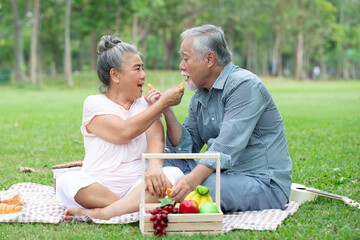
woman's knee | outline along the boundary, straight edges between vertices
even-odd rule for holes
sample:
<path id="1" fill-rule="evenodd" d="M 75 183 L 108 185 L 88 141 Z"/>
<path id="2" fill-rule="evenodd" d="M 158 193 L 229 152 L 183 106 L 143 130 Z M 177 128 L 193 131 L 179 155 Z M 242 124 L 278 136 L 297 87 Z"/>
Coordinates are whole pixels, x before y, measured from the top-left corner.
<path id="1" fill-rule="evenodd" d="M 56 191 L 64 192 L 63 191 L 63 190 L 68 188 L 67 186 L 74 182 L 72 181 L 74 172 L 69 171 L 64 173 L 59 177 L 56 180 Z"/>

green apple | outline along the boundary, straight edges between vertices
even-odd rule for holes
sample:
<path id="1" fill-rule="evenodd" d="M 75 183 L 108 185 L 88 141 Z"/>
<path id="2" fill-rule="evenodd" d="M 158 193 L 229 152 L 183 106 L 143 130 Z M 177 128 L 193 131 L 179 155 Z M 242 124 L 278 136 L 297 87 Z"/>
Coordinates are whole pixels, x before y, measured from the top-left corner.
<path id="1" fill-rule="evenodd" d="M 219 211 L 217 207 L 214 203 L 210 202 L 205 202 L 207 203 L 202 204 L 200 208 L 199 209 L 199 213 L 219 213 Z"/>

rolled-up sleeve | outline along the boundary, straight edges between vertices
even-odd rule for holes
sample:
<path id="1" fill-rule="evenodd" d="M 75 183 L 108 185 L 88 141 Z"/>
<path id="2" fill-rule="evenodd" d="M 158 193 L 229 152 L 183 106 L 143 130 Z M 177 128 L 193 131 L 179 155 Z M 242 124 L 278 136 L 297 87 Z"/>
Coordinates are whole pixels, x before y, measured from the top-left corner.
<path id="1" fill-rule="evenodd" d="M 245 81 L 237 86 L 231 86 L 228 88 L 232 90 L 227 94 L 224 94 L 223 98 L 225 107 L 224 112 L 224 116 L 218 137 L 211 141 L 211 146 L 208 141 L 209 146 L 207 152 L 211 153 L 215 152 L 219 152 L 221 157 L 221 169 L 230 169 L 234 164 L 236 160 L 240 159 L 242 153 L 246 147 L 258 121 L 266 107 L 263 95 L 260 88 L 257 86 L 256 82 L 250 81 Z M 215 170 L 216 167 L 216 159 L 201 159 L 199 163 Z"/>
<path id="2" fill-rule="evenodd" d="M 167 134 L 166 141 L 166 145 L 169 150 L 174 153 L 191 153 L 193 144 L 192 143 L 192 139 L 190 134 L 187 130 L 183 125 L 181 125 L 182 129 L 182 134 L 180 142 L 177 146 L 173 146 L 173 145 Z"/>

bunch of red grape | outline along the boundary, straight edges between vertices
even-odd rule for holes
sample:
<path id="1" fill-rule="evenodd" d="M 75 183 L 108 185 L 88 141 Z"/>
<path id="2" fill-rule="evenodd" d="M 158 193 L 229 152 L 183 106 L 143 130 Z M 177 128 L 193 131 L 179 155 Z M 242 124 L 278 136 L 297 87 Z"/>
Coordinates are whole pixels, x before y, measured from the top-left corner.
<path id="1" fill-rule="evenodd" d="M 178 213 L 178 208 L 174 208 L 174 206 L 172 205 L 167 205 L 163 207 L 156 207 L 156 208 L 149 211 L 152 216 L 150 218 L 151 221 L 153 221 L 154 235 L 166 235 L 166 231 L 165 229 L 168 225 L 168 214 L 174 214 Z"/>

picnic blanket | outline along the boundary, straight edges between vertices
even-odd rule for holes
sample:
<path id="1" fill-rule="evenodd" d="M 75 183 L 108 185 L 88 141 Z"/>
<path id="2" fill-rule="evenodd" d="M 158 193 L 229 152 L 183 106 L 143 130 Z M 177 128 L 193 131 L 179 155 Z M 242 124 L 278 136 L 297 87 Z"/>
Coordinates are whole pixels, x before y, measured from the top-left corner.
<path id="1" fill-rule="evenodd" d="M 24 200 L 23 210 L 17 213 L 0 215 L 0 222 L 12 222 L 31 223 L 35 222 L 40 223 L 46 223 L 61 224 L 64 216 L 63 212 L 67 208 L 55 199 L 55 193 L 54 188 L 55 187 L 28 182 L 15 184 L 6 191 L 0 191 L 0 197 L 5 196 L 8 191 L 19 191 Z M 223 233 L 236 229 L 261 230 L 276 230 L 287 216 L 292 215 L 298 210 L 300 203 L 290 202 L 285 208 L 284 210 L 274 209 L 270 209 L 259 211 L 248 211 L 228 213 L 224 214 L 223 221 Z M 98 224 L 125 224 L 139 221 L 139 215 L 137 211 L 136 213 L 128 214 L 118 217 L 114 217 L 109 220 L 94 219 L 89 216 L 76 217 L 74 221 L 87 222 L 92 222 Z"/>

